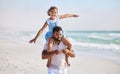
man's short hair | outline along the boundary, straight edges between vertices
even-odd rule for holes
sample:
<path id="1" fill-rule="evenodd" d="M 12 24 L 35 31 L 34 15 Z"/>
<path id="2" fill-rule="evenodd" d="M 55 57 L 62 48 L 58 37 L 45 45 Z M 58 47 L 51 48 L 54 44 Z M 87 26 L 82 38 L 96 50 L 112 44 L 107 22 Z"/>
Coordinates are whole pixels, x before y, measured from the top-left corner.
<path id="1" fill-rule="evenodd" d="M 53 29 L 53 35 L 55 32 L 62 31 L 62 28 L 59 26 L 55 26 Z"/>

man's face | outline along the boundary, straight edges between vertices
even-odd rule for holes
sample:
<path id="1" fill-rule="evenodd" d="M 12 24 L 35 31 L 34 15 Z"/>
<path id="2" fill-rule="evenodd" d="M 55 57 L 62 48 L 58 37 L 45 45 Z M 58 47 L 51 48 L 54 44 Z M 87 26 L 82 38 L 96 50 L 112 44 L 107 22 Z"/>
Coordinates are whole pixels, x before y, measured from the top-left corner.
<path id="1" fill-rule="evenodd" d="M 62 31 L 60 31 L 56 32 L 58 31 L 54 32 L 53 36 L 55 40 L 60 41 L 62 37 Z"/>

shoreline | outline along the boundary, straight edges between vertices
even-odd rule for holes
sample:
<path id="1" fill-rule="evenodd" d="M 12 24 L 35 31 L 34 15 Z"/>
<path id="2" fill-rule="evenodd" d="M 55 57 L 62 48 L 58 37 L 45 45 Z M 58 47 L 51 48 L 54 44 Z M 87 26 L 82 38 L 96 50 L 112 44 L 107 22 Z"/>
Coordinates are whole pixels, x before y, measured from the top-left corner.
<path id="1" fill-rule="evenodd" d="M 47 60 L 42 60 L 41 57 L 41 51 L 43 50 L 41 50 L 43 46 L 42 45 L 40 46 L 39 47 L 33 44 L 20 44 L 16 42 L 8 41 L 10 40 L 0 39 L 0 46 L 1 44 L 0 51 L 0 73 L 3 74 L 44 74 L 42 73 L 47 74 L 47 68 L 46 66 Z M 82 55 L 82 53 L 79 57 L 77 54 L 75 58 L 71 58 L 69 59 L 70 61 L 71 66 L 69 67 L 68 68 L 68 74 L 119 74 L 120 72 L 120 63 L 119 63 L 115 61 L 104 58 L 94 57 L 95 56 Z"/>

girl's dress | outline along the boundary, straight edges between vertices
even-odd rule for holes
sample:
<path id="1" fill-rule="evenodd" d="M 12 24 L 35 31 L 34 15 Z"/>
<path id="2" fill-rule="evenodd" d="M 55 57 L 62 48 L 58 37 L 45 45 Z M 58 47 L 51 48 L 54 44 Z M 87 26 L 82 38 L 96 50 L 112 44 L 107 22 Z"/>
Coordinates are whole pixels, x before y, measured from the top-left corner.
<path id="1" fill-rule="evenodd" d="M 49 31 L 45 34 L 45 39 L 48 40 L 50 36 L 51 37 L 53 33 L 53 28 L 56 26 L 58 26 L 59 18 L 57 17 L 55 17 L 55 20 L 50 20 L 50 18 L 49 18 L 46 20 L 48 24 Z"/>

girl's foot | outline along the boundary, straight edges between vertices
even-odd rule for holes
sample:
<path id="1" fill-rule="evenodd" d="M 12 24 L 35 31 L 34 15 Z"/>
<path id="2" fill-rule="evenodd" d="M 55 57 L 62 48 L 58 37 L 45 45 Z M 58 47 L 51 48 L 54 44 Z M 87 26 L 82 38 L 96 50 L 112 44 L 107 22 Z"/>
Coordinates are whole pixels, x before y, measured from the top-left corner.
<path id="1" fill-rule="evenodd" d="M 70 67 L 70 65 L 71 64 L 67 63 L 68 67 Z"/>

